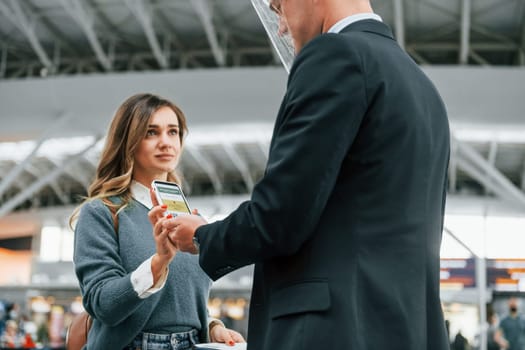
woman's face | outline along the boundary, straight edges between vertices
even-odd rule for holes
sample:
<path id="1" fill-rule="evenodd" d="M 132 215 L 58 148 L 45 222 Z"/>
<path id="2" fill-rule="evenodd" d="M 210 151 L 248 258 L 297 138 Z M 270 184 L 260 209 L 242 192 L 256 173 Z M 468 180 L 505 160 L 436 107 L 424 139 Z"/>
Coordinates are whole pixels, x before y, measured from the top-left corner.
<path id="1" fill-rule="evenodd" d="M 180 155 L 181 147 L 179 124 L 177 116 L 171 108 L 167 107 L 161 107 L 150 117 L 145 138 L 140 143 L 135 154 L 133 174 L 133 179 L 149 187 L 152 180 L 157 179 L 166 181 L 168 172 L 175 169 Z"/>

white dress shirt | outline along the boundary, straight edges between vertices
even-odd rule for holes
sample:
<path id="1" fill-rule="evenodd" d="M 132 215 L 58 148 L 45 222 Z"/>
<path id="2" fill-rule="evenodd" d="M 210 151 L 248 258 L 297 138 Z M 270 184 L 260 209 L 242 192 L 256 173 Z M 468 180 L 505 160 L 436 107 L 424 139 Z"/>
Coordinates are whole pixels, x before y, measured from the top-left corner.
<path id="1" fill-rule="evenodd" d="M 361 14 L 357 14 L 346 17 L 340 20 L 333 25 L 328 31 L 328 33 L 338 33 L 344 28 L 350 24 L 361 20 L 370 19 L 376 20 L 382 22 L 382 18 L 378 15 L 373 13 L 359 13 Z"/>

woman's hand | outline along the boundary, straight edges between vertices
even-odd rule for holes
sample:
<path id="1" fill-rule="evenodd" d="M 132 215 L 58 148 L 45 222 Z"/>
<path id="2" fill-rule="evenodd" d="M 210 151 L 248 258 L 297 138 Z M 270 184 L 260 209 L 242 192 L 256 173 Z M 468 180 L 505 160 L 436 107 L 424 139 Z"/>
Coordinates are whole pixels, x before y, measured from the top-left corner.
<path id="1" fill-rule="evenodd" d="M 232 346 L 236 343 L 244 343 L 246 342 L 240 333 L 230 329 L 226 328 L 222 324 L 217 324 L 211 328 L 210 333 L 210 338 L 211 342 L 224 343 Z"/>
<path id="2" fill-rule="evenodd" d="M 149 220 L 153 227 L 153 234 L 156 246 L 156 253 L 153 257 L 151 265 L 152 275 L 153 273 L 154 284 L 159 280 L 169 264 L 176 255 L 177 249 L 173 243 L 170 240 L 168 235 L 169 231 L 163 227 L 163 222 L 172 218 L 171 214 L 164 216 L 167 209 L 167 205 L 159 205 L 154 195 L 150 191 L 154 207 L 149 211 L 148 216 Z"/>

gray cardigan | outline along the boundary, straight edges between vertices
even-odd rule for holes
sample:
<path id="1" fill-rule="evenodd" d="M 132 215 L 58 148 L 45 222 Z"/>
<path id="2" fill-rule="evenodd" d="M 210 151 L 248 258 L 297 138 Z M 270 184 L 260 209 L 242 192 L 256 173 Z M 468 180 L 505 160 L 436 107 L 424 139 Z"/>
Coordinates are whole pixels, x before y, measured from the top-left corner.
<path id="1" fill-rule="evenodd" d="M 163 333 L 179 332 L 194 328 L 200 331 L 199 337 L 201 342 L 208 341 L 207 326 L 207 302 L 211 281 L 198 265 L 198 257 L 179 251 L 169 266 L 169 275 L 163 289 L 145 299 L 140 299 L 131 284 L 130 275 L 139 265 L 155 253 L 155 244 L 152 233 L 152 228 L 147 216 L 148 209 L 133 199 L 126 208 L 118 214 L 118 236 L 114 230 L 113 218 L 110 211 L 100 199 L 85 204 L 81 209 L 75 231 L 74 254 L 75 271 L 78 278 L 85 308 L 95 318 L 88 336 L 87 350 L 106 349 L 121 349 L 131 342 L 140 332 Z"/>

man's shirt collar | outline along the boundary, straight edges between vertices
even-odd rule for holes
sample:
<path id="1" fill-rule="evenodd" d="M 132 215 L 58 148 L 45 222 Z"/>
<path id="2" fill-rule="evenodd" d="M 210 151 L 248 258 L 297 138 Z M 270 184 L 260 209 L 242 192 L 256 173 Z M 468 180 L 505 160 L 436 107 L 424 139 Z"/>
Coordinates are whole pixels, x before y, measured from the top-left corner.
<path id="1" fill-rule="evenodd" d="M 359 13 L 361 14 L 357 14 L 349 16 L 340 20 L 331 27 L 328 31 L 328 33 L 338 33 L 344 28 L 352 23 L 356 22 L 361 20 L 370 19 L 376 20 L 382 22 L 382 18 L 378 15 L 373 13 Z"/>

